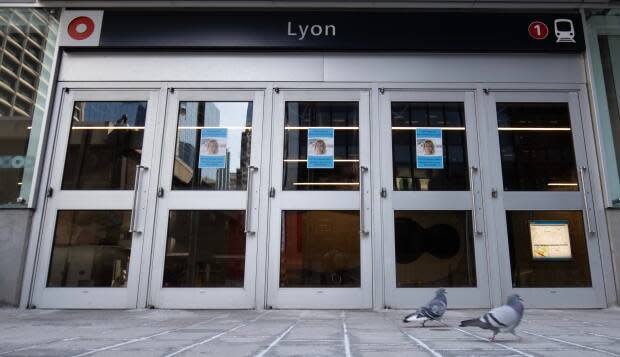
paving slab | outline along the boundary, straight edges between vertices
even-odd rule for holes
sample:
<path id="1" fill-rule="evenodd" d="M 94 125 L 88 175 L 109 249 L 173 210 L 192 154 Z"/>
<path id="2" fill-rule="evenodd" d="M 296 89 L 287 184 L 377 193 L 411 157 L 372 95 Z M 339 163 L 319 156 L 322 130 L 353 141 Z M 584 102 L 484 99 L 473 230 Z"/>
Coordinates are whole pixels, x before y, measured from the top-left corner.
<path id="1" fill-rule="evenodd" d="M 285 342 L 281 342 L 268 351 L 265 355 L 265 357 L 274 356 L 282 356 L 280 357 L 289 356 L 340 356 L 345 355 L 345 350 L 343 344 L 336 342 L 299 342 L 295 343 Z"/>
<path id="2" fill-rule="evenodd" d="M 401 319 L 410 311 L 272 310 L 131 310 L 30 310 L 0 309 L 0 356 L 56 357 L 83 356 L 111 357 L 174 356 L 251 356 L 264 357 L 279 356 L 408 357 L 422 356 L 441 357 L 464 356 L 560 356 L 564 357 L 615 356 L 620 357 L 620 308 L 602 310 L 527 310 L 518 332 L 521 340 L 509 334 L 500 334 L 496 343 L 488 342 L 491 332 L 473 328 L 458 328 L 460 320 L 479 316 L 485 310 L 449 310 L 441 322 L 431 322 L 424 329 L 417 324 L 404 324 Z"/>

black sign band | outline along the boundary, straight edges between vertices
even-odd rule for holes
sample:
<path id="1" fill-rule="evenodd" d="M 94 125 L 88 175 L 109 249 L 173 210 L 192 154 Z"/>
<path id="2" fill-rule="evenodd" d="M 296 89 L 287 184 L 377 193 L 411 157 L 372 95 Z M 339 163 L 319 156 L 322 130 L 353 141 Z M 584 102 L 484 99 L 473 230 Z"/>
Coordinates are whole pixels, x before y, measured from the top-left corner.
<path id="1" fill-rule="evenodd" d="M 299 11 L 291 12 L 277 11 L 235 12 L 210 11 L 146 12 L 105 10 L 100 43 L 100 47 L 115 48 L 198 48 L 226 50 L 349 51 L 416 51 L 439 52 L 581 52 L 585 48 L 582 24 L 578 13 L 538 14 L 506 13 L 403 12 Z"/>

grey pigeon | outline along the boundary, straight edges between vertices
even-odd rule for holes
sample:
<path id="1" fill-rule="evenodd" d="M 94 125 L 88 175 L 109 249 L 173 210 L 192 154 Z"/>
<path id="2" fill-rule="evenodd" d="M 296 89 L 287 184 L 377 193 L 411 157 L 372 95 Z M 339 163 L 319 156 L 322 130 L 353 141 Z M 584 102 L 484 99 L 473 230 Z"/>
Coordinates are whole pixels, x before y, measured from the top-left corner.
<path id="1" fill-rule="evenodd" d="M 493 330 L 493 335 L 490 340 L 495 341 L 496 335 L 500 332 L 507 332 L 512 334 L 517 337 L 515 330 L 521 321 L 524 313 L 524 306 L 520 297 L 521 296 L 515 294 L 508 297 L 507 304 L 493 309 L 483 315 L 479 318 L 462 321 L 460 325 L 461 327 L 472 326 L 479 327 L 483 329 Z"/>
<path id="2" fill-rule="evenodd" d="M 425 305 L 419 308 L 414 312 L 406 316 L 403 320 L 404 323 L 407 323 L 417 321 L 421 321 L 423 327 L 427 321 L 432 320 L 440 320 L 444 314 L 447 308 L 447 304 L 446 289 L 441 288 L 436 291 L 436 296 Z"/>

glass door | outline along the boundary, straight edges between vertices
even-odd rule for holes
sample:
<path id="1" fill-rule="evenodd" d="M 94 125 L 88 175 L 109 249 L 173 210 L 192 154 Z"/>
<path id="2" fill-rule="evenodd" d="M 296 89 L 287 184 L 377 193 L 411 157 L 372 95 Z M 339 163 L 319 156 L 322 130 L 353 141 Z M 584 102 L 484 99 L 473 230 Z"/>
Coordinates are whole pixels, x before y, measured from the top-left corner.
<path id="1" fill-rule="evenodd" d="M 502 291 L 503 298 L 512 293 L 519 293 L 530 307 L 601 307 L 605 305 L 601 266 L 591 192 L 591 183 L 586 156 L 578 92 L 491 92 L 487 98 L 489 150 L 488 160 L 490 167 L 488 179 L 493 187 L 488 193 L 493 205 L 491 220 L 495 222 L 498 241 Z"/>
<path id="2" fill-rule="evenodd" d="M 383 216 L 384 228 L 385 294 L 386 306 L 393 308 L 411 308 L 423 305 L 434 295 L 435 290 L 441 287 L 447 289 L 450 307 L 490 307 L 485 241 L 487 237 L 482 210 L 480 163 L 478 154 L 477 129 L 474 92 L 417 92 L 387 90 L 380 98 Z"/>
<path id="3" fill-rule="evenodd" d="M 158 308 L 251 308 L 255 306 L 255 290 L 258 212 L 258 197 L 261 144 L 261 130 L 264 91 L 200 90 L 177 90 L 169 94 L 168 100 L 156 218 L 156 231 L 149 303 Z"/>
<path id="4" fill-rule="evenodd" d="M 276 308 L 368 308 L 372 307 L 371 237 L 370 233 L 369 116 L 369 93 L 365 91 L 279 90 L 274 93 L 274 109 L 272 179 L 271 185 L 268 278 L 268 306 Z"/>
<path id="5" fill-rule="evenodd" d="M 33 303 L 39 308 L 137 308 L 138 288 L 143 246 L 150 244 L 151 228 L 145 223 L 148 187 L 152 181 L 151 156 L 158 139 L 155 133 L 158 91 L 120 90 L 97 90 L 63 89 L 56 131 L 54 152 L 47 192 L 41 244 Z"/>

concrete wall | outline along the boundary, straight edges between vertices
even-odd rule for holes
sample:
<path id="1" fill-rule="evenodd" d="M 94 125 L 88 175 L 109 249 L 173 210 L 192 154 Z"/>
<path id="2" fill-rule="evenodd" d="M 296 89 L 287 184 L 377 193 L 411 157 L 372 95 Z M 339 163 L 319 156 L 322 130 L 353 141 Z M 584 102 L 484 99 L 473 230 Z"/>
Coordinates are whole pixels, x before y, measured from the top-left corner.
<path id="1" fill-rule="evenodd" d="M 620 303 L 620 209 L 608 209 L 606 212 L 608 224 L 609 233 L 613 264 L 615 280 L 615 284 L 617 297 L 616 301 Z"/>
<path id="2" fill-rule="evenodd" d="M 8 209 L 6 210 L 0 210 L 0 306 L 16 306 L 19 304 L 25 259 L 32 218 L 32 211 L 24 209 Z"/>

